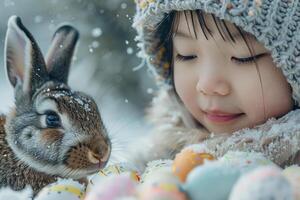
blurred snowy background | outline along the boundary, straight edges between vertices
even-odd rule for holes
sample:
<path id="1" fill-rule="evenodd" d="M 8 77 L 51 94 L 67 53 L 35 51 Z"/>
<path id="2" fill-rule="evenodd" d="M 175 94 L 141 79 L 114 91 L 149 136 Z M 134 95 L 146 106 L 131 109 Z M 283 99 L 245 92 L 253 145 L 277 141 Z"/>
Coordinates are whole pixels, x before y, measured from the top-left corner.
<path id="1" fill-rule="evenodd" d="M 155 90 L 155 86 L 145 67 L 137 71 L 132 70 L 142 62 L 136 57 L 137 49 L 136 44 L 134 41 L 135 31 L 131 26 L 135 8 L 134 0 L 47 0 L 43 1 L 33 0 L 0 0 L 0 36 L 1 40 L 0 57 L 1 61 L 0 74 L 0 113 L 6 113 L 13 104 L 13 90 L 9 83 L 5 73 L 3 56 L 4 42 L 8 18 L 12 15 L 16 15 L 20 16 L 24 24 L 34 36 L 45 56 L 53 34 L 59 24 L 66 22 L 70 23 L 78 29 L 80 33 L 80 40 L 71 70 L 70 74 L 69 83 L 74 89 L 83 91 L 93 96 L 98 104 L 105 124 L 109 132 L 113 139 L 114 149 L 118 151 L 117 155 L 122 156 L 120 153 L 127 149 L 126 147 L 130 142 L 143 135 L 147 134 L 148 127 L 143 119 L 144 109 L 149 103 Z"/>

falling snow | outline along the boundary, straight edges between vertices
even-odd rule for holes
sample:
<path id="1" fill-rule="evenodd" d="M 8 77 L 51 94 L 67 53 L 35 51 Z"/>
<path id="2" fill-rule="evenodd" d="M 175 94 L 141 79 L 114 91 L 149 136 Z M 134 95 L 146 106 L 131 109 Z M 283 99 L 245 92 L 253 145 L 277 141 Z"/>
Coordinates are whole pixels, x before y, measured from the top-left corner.
<path id="1" fill-rule="evenodd" d="M 91 111 L 91 110 L 88 104 L 86 104 L 85 103 L 84 108 L 87 112 Z"/>
<path id="2" fill-rule="evenodd" d="M 34 22 L 37 23 L 41 23 L 43 21 L 43 17 L 39 15 L 38 15 L 34 17 Z"/>
<path id="3" fill-rule="evenodd" d="M 91 47 L 96 48 L 98 48 L 100 44 L 98 41 L 93 41 L 91 45 Z"/>
<path id="4" fill-rule="evenodd" d="M 122 3 L 121 6 L 122 9 L 126 9 L 127 8 L 127 4 L 126 3 Z"/>
<path id="5" fill-rule="evenodd" d="M 127 50 L 127 54 L 132 54 L 133 53 L 133 49 L 130 47 L 128 47 Z"/>
<path id="6" fill-rule="evenodd" d="M 94 28 L 92 31 L 92 36 L 96 38 L 101 36 L 102 35 L 102 31 L 101 28 L 97 27 L 98 28 Z"/>
<path id="7" fill-rule="evenodd" d="M 153 89 L 152 88 L 148 88 L 147 91 L 148 94 L 152 94 L 153 93 Z"/>

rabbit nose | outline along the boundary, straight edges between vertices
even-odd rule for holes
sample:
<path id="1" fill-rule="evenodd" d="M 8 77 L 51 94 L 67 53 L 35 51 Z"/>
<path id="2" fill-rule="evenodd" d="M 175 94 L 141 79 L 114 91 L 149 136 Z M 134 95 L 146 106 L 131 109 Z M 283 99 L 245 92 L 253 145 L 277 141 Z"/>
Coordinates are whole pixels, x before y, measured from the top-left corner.
<path id="1" fill-rule="evenodd" d="M 88 153 L 88 158 L 91 163 L 96 164 L 101 162 L 102 163 L 106 163 L 108 160 L 110 156 L 110 151 L 111 153 L 110 146 L 108 145 L 104 147 L 100 146 L 93 151 L 94 150 L 89 150 Z"/>
<path id="2" fill-rule="evenodd" d="M 103 157 L 102 158 L 101 154 L 98 154 L 91 151 L 89 151 L 88 154 L 88 158 L 91 163 L 95 164 L 100 163 L 98 162 L 104 163 L 108 161 L 110 155 L 110 151 L 107 151 Z"/>

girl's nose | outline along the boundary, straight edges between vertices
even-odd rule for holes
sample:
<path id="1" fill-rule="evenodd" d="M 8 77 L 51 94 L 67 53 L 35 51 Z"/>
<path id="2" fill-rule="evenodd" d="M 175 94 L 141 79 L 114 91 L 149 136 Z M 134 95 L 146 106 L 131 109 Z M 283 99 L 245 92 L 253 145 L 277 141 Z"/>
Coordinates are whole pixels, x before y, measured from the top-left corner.
<path id="1" fill-rule="evenodd" d="M 219 74 L 222 72 L 214 73 L 213 73 L 209 72 L 211 73 L 206 73 L 199 76 L 198 79 L 196 87 L 197 92 L 204 94 L 202 95 L 215 96 L 225 96 L 231 93 L 231 88 L 229 80 L 227 80 L 226 75 L 222 74 Z"/>

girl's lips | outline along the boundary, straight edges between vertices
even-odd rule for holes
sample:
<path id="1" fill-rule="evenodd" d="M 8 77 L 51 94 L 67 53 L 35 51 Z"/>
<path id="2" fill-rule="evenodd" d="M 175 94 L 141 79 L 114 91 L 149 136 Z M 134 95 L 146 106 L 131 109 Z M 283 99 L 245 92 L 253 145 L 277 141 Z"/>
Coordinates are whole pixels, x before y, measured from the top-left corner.
<path id="1" fill-rule="evenodd" d="M 218 113 L 214 113 L 204 112 L 206 117 L 211 121 L 216 122 L 228 122 L 233 120 L 241 116 L 242 114 L 243 116 L 243 113 L 233 114 Z"/>

